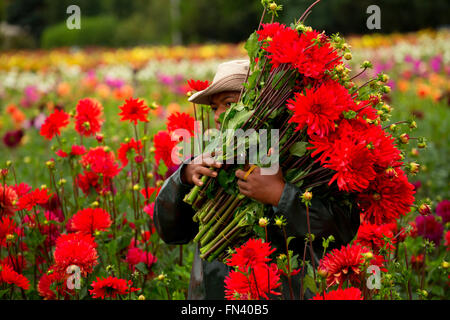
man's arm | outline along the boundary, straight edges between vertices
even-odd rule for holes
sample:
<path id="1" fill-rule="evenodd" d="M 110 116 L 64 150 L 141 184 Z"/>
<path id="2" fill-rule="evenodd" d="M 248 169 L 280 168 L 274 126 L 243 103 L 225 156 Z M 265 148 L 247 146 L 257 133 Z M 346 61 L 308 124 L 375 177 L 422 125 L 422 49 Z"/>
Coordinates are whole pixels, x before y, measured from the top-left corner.
<path id="1" fill-rule="evenodd" d="M 194 186 L 184 184 L 181 179 L 181 174 L 187 164 L 183 163 L 164 183 L 156 199 L 155 203 L 154 220 L 156 229 L 163 241 L 169 244 L 185 244 L 192 240 L 195 235 L 198 231 L 198 225 L 192 219 L 194 212 L 190 205 L 182 201 L 184 197 L 190 190 Z"/>

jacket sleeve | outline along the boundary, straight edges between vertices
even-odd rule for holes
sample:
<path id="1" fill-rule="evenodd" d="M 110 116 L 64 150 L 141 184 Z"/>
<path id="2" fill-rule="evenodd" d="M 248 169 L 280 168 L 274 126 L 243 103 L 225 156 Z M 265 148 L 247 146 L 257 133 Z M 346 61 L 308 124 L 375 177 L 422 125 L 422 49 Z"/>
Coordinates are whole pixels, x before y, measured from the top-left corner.
<path id="1" fill-rule="evenodd" d="M 184 196 L 190 191 L 193 186 L 184 184 L 181 180 L 181 173 L 186 164 L 184 162 L 164 183 L 155 202 L 154 221 L 157 232 L 164 242 L 171 244 L 185 244 L 191 241 L 194 237 L 198 230 L 198 226 L 192 219 L 194 212 L 190 205 L 186 204 L 183 200 Z"/>
<path id="2" fill-rule="evenodd" d="M 354 209 L 352 210 L 344 208 L 337 203 L 320 199 L 320 197 L 313 197 L 309 211 L 309 216 L 311 233 L 315 235 L 316 241 L 316 246 L 321 241 L 322 237 L 327 237 L 332 234 L 336 239 L 336 242 L 344 244 L 350 242 L 356 233 L 359 226 L 359 213 Z M 274 210 L 276 215 L 282 215 L 287 219 L 286 231 L 289 236 L 294 236 L 299 239 L 304 239 L 308 232 L 306 207 L 301 199 L 302 190 L 291 183 L 286 183 L 278 205 Z"/>

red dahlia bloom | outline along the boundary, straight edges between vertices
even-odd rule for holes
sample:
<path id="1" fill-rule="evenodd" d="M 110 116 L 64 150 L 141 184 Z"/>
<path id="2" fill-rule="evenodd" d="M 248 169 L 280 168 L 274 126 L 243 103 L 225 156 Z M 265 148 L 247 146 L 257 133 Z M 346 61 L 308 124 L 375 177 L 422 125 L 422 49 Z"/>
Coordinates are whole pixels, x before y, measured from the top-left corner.
<path id="1" fill-rule="evenodd" d="M 317 293 L 312 299 L 313 300 L 363 300 L 362 294 L 360 290 L 357 288 L 351 287 L 349 288 L 343 289 L 339 289 L 327 292 L 322 295 L 321 293 Z"/>
<path id="2" fill-rule="evenodd" d="M 128 98 L 130 99 L 126 100 L 124 105 L 118 107 L 123 111 L 118 115 L 121 116 L 121 121 L 125 121 L 128 120 L 136 125 L 138 121 L 144 122 L 148 122 L 147 115 L 149 113 L 150 109 L 145 105 L 143 100 L 139 101 L 139 99 Z"/>
<path id="3" fill-rule="evenodd" d="M 131 279 L 127 281 L 125 280 L 110 276 L 101 280 L 98 276 L 96 281 L 93 281 L 91 285 L 94 288 L 89 290 L 89 291 L 93 298 L 100 298 L 104 299 L 106 297 L 116 298 L 119 295 L 126 295 L 131 292 L 135 292 L 140 290 L 140 288 L 133 288 Z"/>
<path id="4" fill-rule="evenodd" d="M 204 90 L 209 86 L 209 82 L 207 80 L 203 81 L 190 79 L 187 82 L 191 90 L 200 91 Z"/>
<path id="5" fill-rule="evenodd" d="M 231 258 L 227 260 L 227 265 L 241 268 L 245 270 L 249 267 L 254 267 L 261 264 L 265 264 L 270 261 L 269 255 L 276 250 L 271 248 L 270 244 L 262 241 L 262 239 L 250 239 L 240 247 L 236 249 L 236 253 L 233 254 Z"/>
<path id="6" fill-rule="evenodd" d="M 133 247 L 128 250 L 126 258 L 126 261 L 129 265 L 130 269 L 134 270 L 135 265 L 139 264 L 140 263 L 144 263 L 149 269 L 157 260 L 158 259 L 149 252 L 145 252 L 145 251 L 141 249 L 136 247 Z"/>
<path id="7" fill-rule="evenodd" d="M 167 129 L 170 133 L 178 129 L 183 129 L 188 131 L 191 138 L 194 134 L 195 119 L 191 116 L 189 114 L 182 112 L 184 113 L 175 112 L 168 117 L 167 122 Z"/>
<path id="8" fill-rule="evenodd" d="M 282 295 L 278 291 L 274 291 L 281 285 L 278 269 L 274 263 L 269 266 L 263 264 L 259 264 L 250 269 L 249 275 L 242 270 L 237 271 L 233 269 L 225 279 L 225 298 L 228 300 L 254 300 L 264 298 L 269 300 L 269 295 Z"/>
<path id="9" fill-rule="evenodd" d="M 367 222 L 363 222 L 360 226 L 357 235 L 356 243 L 369 248 L 375 253 L 379 253 L 380 248 L 386 248 L 387 250 L 392 252 L 395 247 L 392 245 L 397 241 L 394 238 L 394 232 L 396 231 L 397 227 L 396 223 L 386 224 L 380 225 L 372 224 Z M 392 242 L 385 241 L 384 238 L 389 238 Z"/>
<path id="10" fill-rule="evenodd" d="M 304 94 L 295 93 L 295 98 L 287 101 L 287 106 L 293 113 L 293 115 L 289 122 L 298 124 L 296 130 L 299 131 L 306 127 L 308 135 L 317 134 L 320 138 L 327 135 L 335 130 L 335 121 L 339 119 L 342 112 L 344 110 L 344 106 L 340 104 L 334 91 L 331 86 L 323 84 L 319 87 L 306 89 Z M 344 91 L 348 93 L 344 87 Z"/>
<path id="11" fill-rule="evenodd" d="M 120 171 L 119 165 L 115 161 L 115 157 L 112 151 L 107 152 L 104 147 L 100 146 L 99 147 L 91 148 L 88 153 L 83 156 L 80 161 L 85 168 L 89 166 L 91 171 L 97 174 L 101 174 L 105 177 L 112 178 L 117 175 Z"/>
<path id="12" fill-rule="evenodd" d="M 86 276 L 87 273 L 91 273 L 94 266 L 98 264 L 98 256 L 96 248 L 97 246 L 92 236 L 80 233 L 62 234 L 56 241 L 56 247 L 54 252 L 55 270 L 56 272 L 65 273 L 67 268 L 72 265 L 79 266 L 82 276 Z"/>
<path id="13" fill-rule="evenodd" d="M 38 292 L 40 296 L 44 298 L 44 300 L 53 300 L 57 299 L 57 292 L 61 296 L 66 296 L 68 291 L 72 291 L 67 288 L 66 282 L 67 280 L 65 274 L 61 274 L 54 271 L 50 268 L 51 271 L 42 275 L 39 281 L 38 286 Z"/>
<path id="14" fill-rule="evenodd" d="M 176 164 L 172 161 L 172 151 L 177 147 L 177 141 L 173 141 L 170 134 L 166 131 L 159 131 L 154 137 L 155 159 L 157 164 L 159 164 L 160 160 L 163 160 L 168 169 Z"/>
<path id="15" fill-rule="evenodd" d="M 448 230 L 445 235 L 445 241 L 444 245 L 447 247 L 447 251 L 450 250 L 450 230 Z"/>
<path id="16" fill-rule="evenodd" d="M 26 210 L 31 211 L 35 205 L 46 205 L 49 200 L 51 195 L 46 188 L 41 188 L 43 189 L 35 189 L 35 190 L 31 192 L 26 194 L 19 198 L 17 205 L 18 210 Z"/>
<path id="17" fill-rule="evenodd" d="M 99 182 L 99 177 L 100 176 L 95 173 L 88 171 L 84 170 L 83 174 L 79 174 L 76 179 L 76 183 L 77 185 L 82 191 L 87 196 L 90 192 L 91 188 L 93 188 L 98 192 L 100 192 L 102 186 Z"/>
<path id="18" fill-rule="evenodd" d="M 16 285 L 16 286 L 25 290 L 28 290 L 30 286 L 30 283 L 28 279 L 24 276 L 20 274 L 15 271 L 8 265 L 4 264 L 0 264 L 0 284 L 6 283 Z"/>
<path id="19" fill-rule="evenodd" d="M 32 188 L 27 184 L 23 182 L 17 185 L 17 184 L 12 187 L 16 193 L 18 197 L 22 197 L 25 194 L 29 192 Z M 2 187 L 0 184 L 0 191 Z M 1 196 L 0 199 L 1 201 Z"/>
<path id="20" fill-rule="evenodd" d="M 72 156 L 83 155 L 85 154 L 87 150 L 86 149 L 83 145 L 72 145 L 71 149 L 71 153 L 70 153 Z"/>
<path id="21" fill-rule="evenodd" d="M 13 219 L 12 219 L 7 216 L 4 216 L 0 218 L 0 247 L 5 247 L 7 242 L 6 236 L 10 234 L 14 234 L 16 226 L 16 225 Z"/>
<path id="22" fill-rule="evenodd" d="M 14 203 L 18 198 L 17 194 L 14 188 L 9 186 L 0 184 L 0 216 L 9 215 L 13 215 L 14 213 Z"/>
<path id="23" fill-rule="evenodd" d="M 94 99 L 90 98 L 86 98 L 79 101 L 76 108 L 75 123 L 75 129 L 79 134 L 87 137 L 92 136 L 101 131 L 101 128 L 104 121 L 103 116 L 103 106 L 99 102 Z"/>
<path id="24" fill-rule="evenodd" d="M 362 272 L 365 272 L 360 269 L 361 264 L 364 263 L 363 253 L 371 252 L 368 248 L 357 245 L 342 246 L 340 250 L 334 249 L 323 258 L 320 262 L 318 269 L 325 271 L 327 275 L 327 279 L 326 279 L 328 287 L 338 284 L 340 289 L 347 279 L 352 285 L 359 285 Z M 372 263 L 381 266 L 381 260 L 376 256 Z"/>
<path id="25" fill-rule="evenodd" d="M 58 150 L 54 153 L 57 155 L 62 158 L 64 158 L 68 156 L 68 154 L 62 150 L 60 150 L 62 149 Z"/>
<path id="26" fill-rule="evenodd" d="M 125 167 L 128 163 L 127 153 L 131 150 L 134 149 L 136 153 L 136 154 L 140 154 L 141 150 L 142 150 L 143 146 L 140 140 L 137 141 L 133 138 L 131 138 L 129 142 L 125 143 L 121 143 L 120 147 L 117 152 L 118 158 L 121 162 L 122 163 L 122 167 Z"/>
<path id="27" fill-rule="evenodd" d="M 413 195 L 415 194 L 414 187 L 410 182 L 409 184 L 407 177 L 400 168 L 395 168 L 397 175 L 390 180 L 383 172 L 377 174 L 376 178 L 370 184 L 367 190 L 359 194 L 357 200 L 362 211 L 362 218 L 366 221 L 375 224 L 382 224 L 395 222 L 400 216 L 408 213 L 415 200 Z"/>
<path id="28" fill-rule="evenodd" d="M 144 197 L 146 199 L 150 199 L 150 198 L 156 190 L 155 198 L 156 197 L 157 197 L 161 188 L 162 187 L 149 187 L 146 189 L 144 188 L 140 190 L 140 192 Z"/>
<path id="29" fill-rule="evenodd" d="M 72 229 L 80 232 L 86 234 L 93 234 L 97 231 L 106 231 L 111 225 L 111 218 L 108 212 L 101 208 L 87 208 L 77 212 L 72 218 Z"/>
<path id="30" fill-rule="evenodd" d="M 66 113 L 60 109 L 56 109 L 53 113 L 48 116 L 45 121 L 42 125 L 39 133 L 47 139 L 50 140 L 56 135 L 60 135 L 60 130 L 68 125 L 70 116 Z"/>

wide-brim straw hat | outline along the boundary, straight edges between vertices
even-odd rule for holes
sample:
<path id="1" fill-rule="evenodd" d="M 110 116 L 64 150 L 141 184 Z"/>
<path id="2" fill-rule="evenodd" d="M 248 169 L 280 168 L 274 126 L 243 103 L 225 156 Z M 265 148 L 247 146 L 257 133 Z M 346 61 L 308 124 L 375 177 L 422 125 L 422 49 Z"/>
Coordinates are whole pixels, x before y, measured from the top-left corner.
<path id="1" fill-rule="evenodd" d="M 243 84 L 246 80 L 249 67 L 249 60 L 234 60 L 223 63 L 218 66 L 217 71 L 212 83 L 207 88 L 192 95 L 188 100 L 189 101 L 198 104 L 202 104 L 209 105 L 211 102 L 211 96 L 219 92 L 232 91 L 241 91 Z"/>

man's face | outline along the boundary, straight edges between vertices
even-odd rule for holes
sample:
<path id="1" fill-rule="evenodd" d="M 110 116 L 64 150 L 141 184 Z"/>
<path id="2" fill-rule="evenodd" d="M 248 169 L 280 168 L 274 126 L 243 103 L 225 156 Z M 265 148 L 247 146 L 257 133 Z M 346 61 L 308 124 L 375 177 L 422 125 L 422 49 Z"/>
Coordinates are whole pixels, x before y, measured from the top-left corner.
<path id="1" fill-rule="evenodd" d="M 211 100 L 211 107 L 214 113 L 214 118 L 215 124 L 217 129 L 221 129 L 220 128 L 219 116 L 224 112 L 230 107 L 232 103 L 237 103 L 239 98 L 240 92 L 238 91 L 225 91 L 212 95 Z"/>

